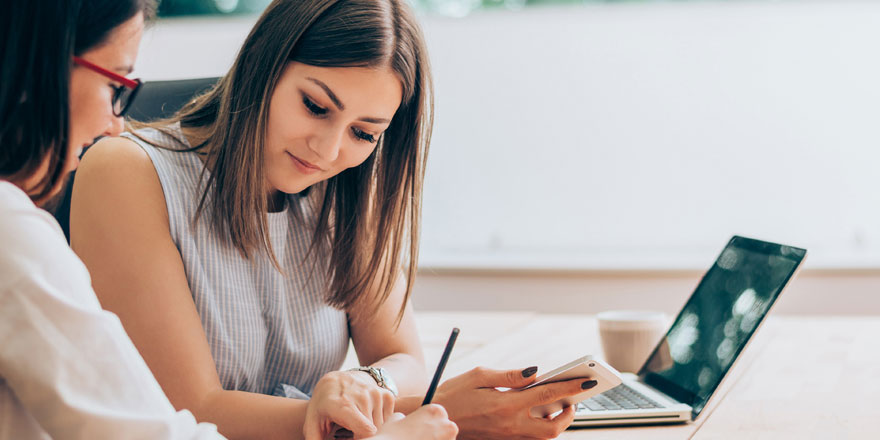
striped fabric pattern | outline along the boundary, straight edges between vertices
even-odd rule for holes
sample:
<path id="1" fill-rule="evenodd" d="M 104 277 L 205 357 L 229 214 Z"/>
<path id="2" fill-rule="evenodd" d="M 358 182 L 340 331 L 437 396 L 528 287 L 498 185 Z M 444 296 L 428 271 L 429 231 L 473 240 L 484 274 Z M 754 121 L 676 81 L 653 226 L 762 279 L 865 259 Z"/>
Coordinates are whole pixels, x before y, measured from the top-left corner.
<path id="1" fill-rule="evenodd" d="M 196 224 L 192 223 L 203 186 L 200 179 L 204 166 L 196 153 L 175 151 L 156 147 L 126 132 L 124 135 L 138 144 L 149 156 L 157 172 L 164 193 L 169 216 L 171 236 L 181 255 L 194 302 L 200 316 L 222 385 L 226 389 L 307 399 L 316 383 L 325 372 L 340 369 L 350 341 L 346 314 L 325 304 L 327 282 L 325 278 L 326 257 L 305 261 L 317 212 L 313 200 L 295 195 L 288 196 L 285 211 L 267 214 L 272 246 L 285 274 L 278 271 L 265 253 L 253 255 L 249 261 L 211 230 L 206 215 L 202 215 Z M 154 129 L 143 129 L 137 133 L 153 143 L 175 149 L 188 148 L 178 126 L 173 127 L 174 138 Z"/>

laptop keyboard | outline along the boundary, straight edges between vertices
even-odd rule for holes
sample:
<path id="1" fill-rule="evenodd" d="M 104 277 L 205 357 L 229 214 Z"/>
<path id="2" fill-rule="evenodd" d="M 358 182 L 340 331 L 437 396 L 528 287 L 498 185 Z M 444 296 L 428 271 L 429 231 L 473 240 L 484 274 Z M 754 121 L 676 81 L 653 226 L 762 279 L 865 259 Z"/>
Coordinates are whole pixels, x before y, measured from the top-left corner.
<path id="1" fill-rule="evenodd" d="M 586 411 L 627 410 L 642 409 L 661 408 L 664 406 L 659 404 L 635 390 L 625 384 L 622 384 L 614 388 L 594 397 L 581 402 L 576 407 L 576 411 Z"/>

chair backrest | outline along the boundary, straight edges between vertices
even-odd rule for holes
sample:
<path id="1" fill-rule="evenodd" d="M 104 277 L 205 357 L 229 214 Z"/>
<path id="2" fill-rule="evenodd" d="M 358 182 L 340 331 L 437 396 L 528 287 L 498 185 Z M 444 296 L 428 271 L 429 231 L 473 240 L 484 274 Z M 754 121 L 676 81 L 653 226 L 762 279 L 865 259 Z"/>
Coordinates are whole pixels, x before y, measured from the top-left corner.
<path id="1" fill-rule="evenodd" d="M 202 93 L 212 87 L 220 79 L 215 77 L 194 79 L 149 82 L 144 84 L 132 104 L 126 117 L 130 119 L 145 122 L 170 117 L 195 96 Z M 69 242 L 70 238 L 69 225 L 70 202 L 75 171 L 70 177 L 63 194 L 52 211 Z M 83 154 L 85 154 L 88 148 L 84 148 Z"/>
<path id="2" fill-rule="evenodd" d="M 147 82 L 141 88 L 126 117 L 130 119 L 145 122 L 170 117 L 195 96 L 204 92 L 211 88 L 220 78 L 204 78 L 180 80 Z"/>

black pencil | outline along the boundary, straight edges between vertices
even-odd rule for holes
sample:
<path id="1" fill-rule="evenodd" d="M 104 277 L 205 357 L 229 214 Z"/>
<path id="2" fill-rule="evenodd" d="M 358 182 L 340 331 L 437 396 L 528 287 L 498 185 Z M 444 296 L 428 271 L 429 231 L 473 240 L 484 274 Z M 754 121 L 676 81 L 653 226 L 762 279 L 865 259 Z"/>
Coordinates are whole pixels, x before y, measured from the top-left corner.
<path id="1" fill-rule="evenodd" d="M 456 326 L 452 331 L 432 380 L 432 381 L 426 394 L 422 404 L 423 406 L 431 403 L 435 392 L 452 350 L 460 330 Z"/>

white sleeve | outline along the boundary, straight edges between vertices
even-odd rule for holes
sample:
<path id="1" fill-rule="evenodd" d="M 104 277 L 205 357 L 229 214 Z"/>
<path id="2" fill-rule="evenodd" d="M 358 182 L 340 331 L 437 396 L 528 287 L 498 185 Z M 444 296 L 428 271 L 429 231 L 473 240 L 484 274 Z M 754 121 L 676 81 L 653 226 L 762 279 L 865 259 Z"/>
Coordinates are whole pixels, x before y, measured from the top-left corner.
<path id="1" fill-rule="evenodd" d="M 223 439 L 212 424 L 198 424 L 188 411 L 175 411 L 115 315 L 100 308 L 83 265 L 58 234 L 57 223 L 47 224 L 42 212 L 17 212 L 17 219 L 0 219 L 1 238 L 0 257 L 0 386 L 3 381 L 27 414 L 54 439 L 115 439 Z"/>
<path id="2" fill-rule="evenodd" d="M 222 439 L 212 424 L 198 424 L 188 411 L 175 411 L 123 330 L 117 317 L 109 312 L 84 308 L 64 300 L 55 287 L 24 277 L 11 290 L 0 294 L 0 369 L 7 384 L 32 416 L 53 439 Z"/>

